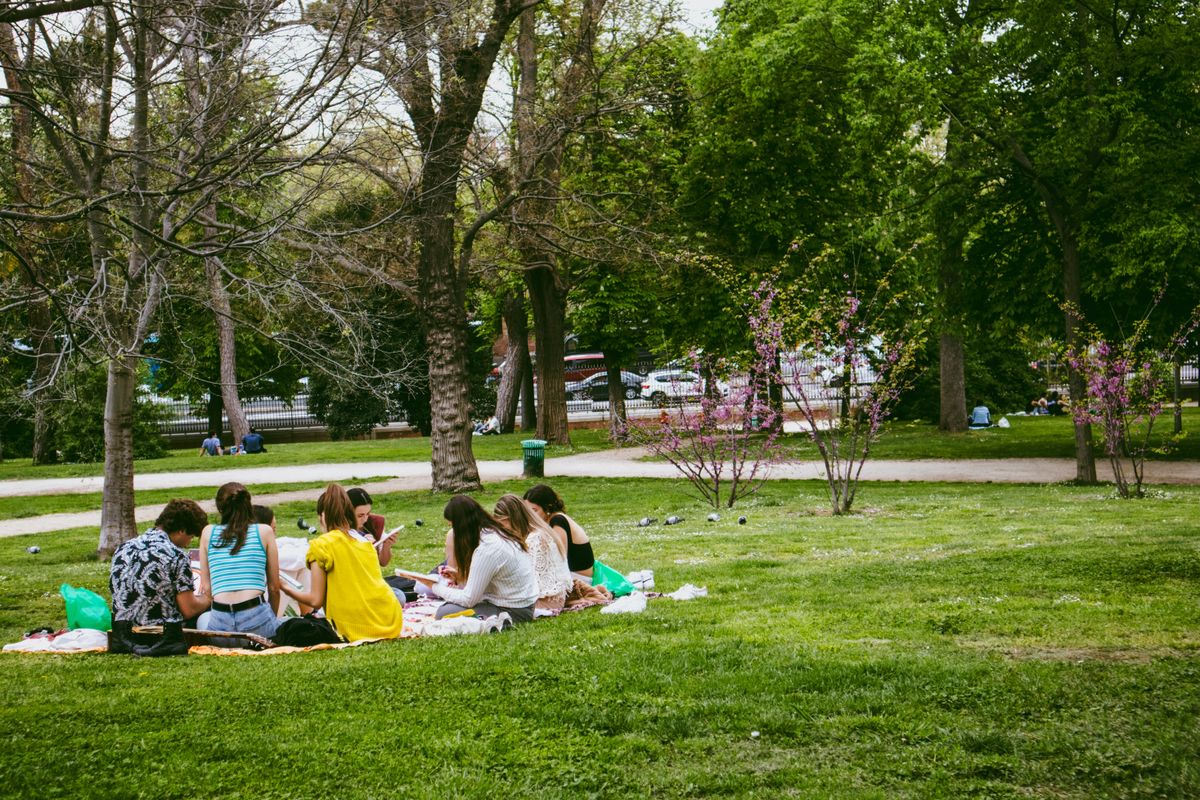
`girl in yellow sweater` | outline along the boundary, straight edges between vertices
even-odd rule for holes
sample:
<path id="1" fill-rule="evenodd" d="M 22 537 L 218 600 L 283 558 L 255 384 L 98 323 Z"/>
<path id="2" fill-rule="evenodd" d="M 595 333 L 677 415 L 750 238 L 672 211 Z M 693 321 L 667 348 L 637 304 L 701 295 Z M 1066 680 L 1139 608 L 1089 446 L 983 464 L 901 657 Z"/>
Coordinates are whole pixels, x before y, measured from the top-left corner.
<path id="1" fill-rule="evenodd" d="M 307 592 L 294 589 L 284 583 L 281 589 L 300 603 L 317 608 L 324 607 L 326 617 L 345 641 L 398 637 L 402 629 L 402 609 L 392 590 L 383 580 L 373 539 L 356 531 L 354 508 L 344 488 L 332 482 L 317 500 L 317 514 L 324 533 L 310 542 L 306 560 L 311 572 L 311 589 Z"/>

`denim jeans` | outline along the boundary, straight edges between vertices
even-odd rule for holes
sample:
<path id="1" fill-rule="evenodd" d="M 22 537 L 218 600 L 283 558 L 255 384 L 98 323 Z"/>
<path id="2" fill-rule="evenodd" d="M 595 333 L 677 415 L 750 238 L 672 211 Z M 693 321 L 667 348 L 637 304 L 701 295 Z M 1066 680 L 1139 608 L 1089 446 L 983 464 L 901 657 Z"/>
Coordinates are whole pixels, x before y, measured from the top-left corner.
<path id="1" fill-rule="evenodd" d="M 282 621 L 275 616 L 268 603 L 264 602 L 253 608 L 231 613 L 218 610 L 211 610 L 202 614 L 197 623 L 197 628 L 202 630 L 257 634 L 268 638 L 272 638 Z"/>

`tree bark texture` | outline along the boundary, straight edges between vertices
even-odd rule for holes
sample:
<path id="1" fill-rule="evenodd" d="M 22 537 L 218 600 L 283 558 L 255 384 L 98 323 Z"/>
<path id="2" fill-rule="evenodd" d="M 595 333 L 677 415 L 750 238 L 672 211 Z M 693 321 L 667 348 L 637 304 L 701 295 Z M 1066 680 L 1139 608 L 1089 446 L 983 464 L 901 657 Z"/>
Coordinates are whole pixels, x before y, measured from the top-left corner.
<path id="1" fill-rule="evenodd" d="M 505 358 L 505 366 L 500 378 L 495 414 L 499 422 L 500 433 L 514 432 L 516 414 L 529 360 L 528 349 L 528 333 L 524 295 L 522 291 L 505 290 L 501 297 L 501 311 L 507 333 L 508 341 Z"/>
<path id="2" fill-rule="evenodd" d="M 537 353 L 536 375 L 537 379 L 537 436 L 551 444 L 570 444 L 567 414 L 564 371 L 566 290 L 557 283 L 555 271 L 551 266 L 529 266 L 537 263 L 535 256 L 527 255 L 524 261 L 526 265 L 525 279 L 529 292 L 535 323 L 535 338 Z"/>
<path id="3" fill-rule="evenodd" d="M 968 426 L 965 375 L 965 350 L 962 332 L 964 315 L 962 298 L 964 230 L 958 220 L 956 193 L 947 188 L 949 196 L 941 200 L 935 213 L 940 249 L 938 274 L 940 302 L 939 327 L 939 429 L 953 434 L 965 432 Z M 959 148 L 952 146 L 952 141 L 956 141 L 953 122 L 947 142 L 946 170 L 954 170 L 959 159 L 953 157 Z M 948 183 L 954 185 L 955 175 L 951 174 Z"/>
<path id="4" fill-rule="evenodd" d="M 580 7 L 576 37 L 564 71 L 553 77 L 558 81 L 552 93 L 539 93 L 536 18 L 532 5 L 520 13 L 517 42 L 519 74 L 514 110 L 517 144 L 518 173 L 521 183 L 531 186 L 532 196 L 515 205 L 515 221 L 519 229 L 518 252 L 526 271 L 525 278 L 534 318 L 538 358 L 537 364 L 538 436 L 553 444 L 569 444 L 563 360 L 567 282 L 551 249 L 540 238 L 551 229 L 561 182 L 560 170 L 565 142 L 561 128 L 572 117 L 587 85 L 599 17 L 606 0 L 585 0 Z M 554 97 L 560 117 L 540 124 L 537 105 L 542 94 Z"/>
<path id="5" fill-rule="evenodd" d="M 240 400 L 236 367 L 236 332 L 229 295 L 224 280 L 223 263 L 214 255 L 205 258 L 204 263 L 211 308 L 216 326 L 219 358 L 219 373 L 220 389 L 225 412 L 230 426 L 234 444 L 240 443 L 250 430 Z M 214 227 L 206 226 L 206 237 L 215 238 L 218 234 Z M 209 208 L 209 219 L 215 219 L 216 213 L 215 205 Z"/>
<path id="6" fill-rule="evenodd" d="M 422 178 L 422 214 L 419 222 L 422 245 L 419 266 L 419 289 L 423 305 L 424 331 L 428 348 L 432 427 L 432 463 L 433 491 L 448 492 L 474 491 L 480 488 L 478 469 L 473 455 L 469 397 L 467 321 L 465 307 L 465 287 L 458 279 L 454 255 L 454 210 L 459 162 L 456 157 L 451 164 L 439 166 L 427 161 Z"/>
<path id="7" fill-rule="evenodd" d="M 526 432 L 535 432 L 537 428 L 537 421 L 538 417 L 535 393 L 534 372 L 531 356 L 526 348 L 522 370 L 523 377 L 520 394 L 521 398 L 521 431 Z"/>
<path id="8" fill-rule="evenodd" d="M 107 372 L 107 387 L 104 420 L 105 457 L 104 466 L 104 487 L 98 556 L 108 558 L 119 545 L 137 535 L 134 511 L 133 411 L 134 407 L 135 373 L 132 360 L 128 356 L 109 360 Z"/>
<path id="9" fill-rule="evenodd" d="M 140 159 L 134 162 L 131 172 L 132 216 L 139 224 L 134 228 L 120 300 L 109 299 L 106 310 L 107 325 L 117 351 L 109 360 L 105 415 L 105 480 L 98 554 L 108 557 L 121 543 L 137 535 L 134 517 L 132 420 L 134 411 L 135 362 L 130 353 L 136 353 L 143 343 L 161 297 L 161 278 L 150 262 L 153 245 L 150 235 L 155 211 L 152 200 L 145 195 L 151 184 L 148 160 Z M 133 21 L 133 57 L 131 61 L 133 97 L 130 137 L 134 152 L 150 152 L 149 109 L 151 79 L 148 8 L 135 6 Z"/>
<path id="10" fill-rule="evenodd" d="M 967 428 L 965 377 L 965 350 L 962 337 L 951 333 L 944 333 L 939 336 L 939 374 L 940 408 L 939 428 L 943 431 L 957 433 L 964 432 Z"/>
<path id="11" fill-rule="evenodd" d="M 478 471 L 472 451 L 468 374 L 468 342 L 465 304 L 468 258 L 459 270 L 455 249 L 456 202 L 465 149 L 473 132 L 494 63 L 508 32 L 522 10 L 518 0 L 495 0 L 485 29 L 472 31 L 462 9 L 447 8 L 431 15 L 424 4 L 395 4 L 395 9 L 405 50 L 406 68 L 395 73 L 396 89 L 412 122 L 423 152 L 416 211 L 420 253 L 417 279 L 423 329 L 428 350 L 432 427 L 432 470 L 434 491 L 468 491 L 480 487 Z M 430 66 L 435 55 L 441 75 L 435 80 Z"/>
<path id="12" fill-rule="evenodd" d="M 620 442 L 627 440 L 627 417 L 624 392 L 625 388 L 621 375 L 622 368 L 606 357 L 605 361 L 608 384 L 609 410 L 609 437 L 611 441 Z"/>

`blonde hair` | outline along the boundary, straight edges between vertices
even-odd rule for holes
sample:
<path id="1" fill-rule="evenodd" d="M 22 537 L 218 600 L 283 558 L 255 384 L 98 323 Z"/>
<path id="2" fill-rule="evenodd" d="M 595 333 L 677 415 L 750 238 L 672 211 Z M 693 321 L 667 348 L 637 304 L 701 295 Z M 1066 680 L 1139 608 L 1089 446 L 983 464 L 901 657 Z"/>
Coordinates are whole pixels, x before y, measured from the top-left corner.
<path id="1" fill-rule="evenodd" d="M 532 531 L 541 520 L 531 513 L 527 505 L 519 496 L 509 493 L 500 497 L 495 506 L 493 516 L 500 522 L 515 536 L 524 542 Z"/>

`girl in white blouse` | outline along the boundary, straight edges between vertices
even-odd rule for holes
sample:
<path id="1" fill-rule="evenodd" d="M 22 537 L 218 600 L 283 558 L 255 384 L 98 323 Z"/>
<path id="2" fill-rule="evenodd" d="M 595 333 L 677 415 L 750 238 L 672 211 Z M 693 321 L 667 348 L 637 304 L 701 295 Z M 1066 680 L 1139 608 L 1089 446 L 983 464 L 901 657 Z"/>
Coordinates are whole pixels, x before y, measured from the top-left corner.
<path id="1" fill-rule="evenodd" d="M 532 559 L 538 586 L 538 598 L 535 608 L 555 613 L 562 610 L 567 595 L 573 585 L 573 580 L 567 565 L 565 543 L 555 536 L 551 528 L 529 508 L 525 501 L 515 494 L 505 494 L 498 500 L 494 510 L 494 517 L 515 535 L 523 540 Z"/>
<path id="2" fill-rule="evenodd" d="M 431 587 L 432 593 L 446 600 L 435 613 L 438 619 L 470 609 L 481 618 L 508 612 L 514 623 L 532 621 L 535 602 L 538 598 L 538 587 L 532 561 L 524 542 L 491 516 L 473 498 L 458 494 L 448 502 L 444 510 L 444 517 L 451 527 L 456 582 L 452 584 L 443 577 Z"/>

